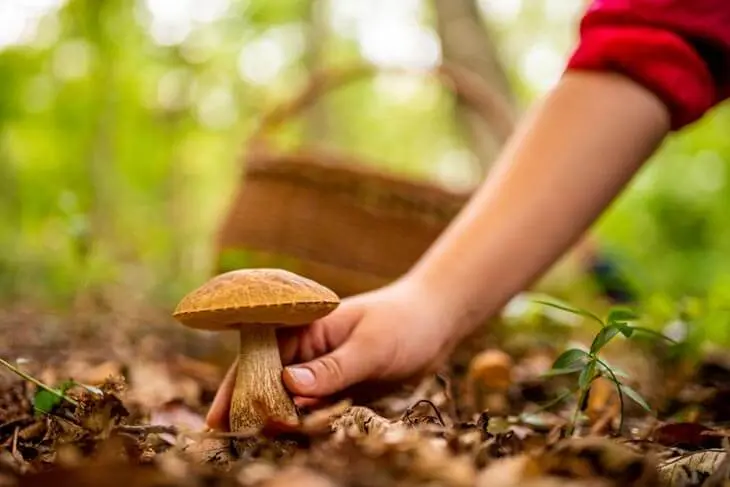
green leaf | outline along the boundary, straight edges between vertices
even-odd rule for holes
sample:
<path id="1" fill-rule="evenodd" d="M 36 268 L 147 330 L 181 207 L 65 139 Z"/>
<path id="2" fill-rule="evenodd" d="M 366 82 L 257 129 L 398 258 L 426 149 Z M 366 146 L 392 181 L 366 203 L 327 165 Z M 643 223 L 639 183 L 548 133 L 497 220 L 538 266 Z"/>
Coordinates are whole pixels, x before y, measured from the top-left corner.
<path id="1" fill-rule="evenodd" d="M 61 383 L 59 387 L 58 386 L 58 391 L 62 394 L 64 394 L 73 387 L 78 384 L 72 379 L 70 379 Z"/>
<path id="2" fill-rule="evenodd" d="M 596 365 L 594 361 L 590 361 L 582 371 L 578 379 L 579 387 L 583 389 L 587 388 L 590 383 L 595 379 L 595 371 Z"/>
<path id="3" fill-rule="evenodd" d="M 567 368 L 584 358 L 588 356 L 587 352 L 579 349 L 569 349 L 564 352 L 558 357 L 556 359 L 552 365 L 552 369 L 562 369 Z"/>
<path id="4" fill-rule="evenodd" d="M 628 338 L 630 338 L 633 334 L 633 333 L 636 329 L 636 328 L 630 325 L 619 323 L 615 324 L 620 330 L 623 335 Z"/>
<path id="5" fill-rule="evenodd" d="M 48 391 L 43 389 L 39 389 L 35 395 L 33 401 L 34 408 L 43 413 L 49 413 L 53 411 L 61 402 L 62 398 Z"/>
<path id="6" fill-rule="evenodd" d="M 617 325 L 608 325 L 600 330 L 598 334 L 595 337 L 590 349 L 591 353 L 595 354 L 620 332 L 620 327 Z"/>
<path id="7" fill-rule="evenodd" d="M 624 384 L 618 384 L 622 392 L 638 404 L 645 410 L 650 413 L 652 412 L 652 408 L 644 399 L 639 393 L 629 386 Z"/>
<path id="8" fill-rule="evenodd" d="M 576 389 L 566 391 L 555 398 L 543 404 L 538 407 L 538 411 L 546 410 L 562 402 L 575 393 L 580 389 L 576 388 Z"/>
<path id="9" fill-rule="evenodd" d="M 578 372 L 584 369 L 584 365 L 581 364 L 577 366 L 566 368 L 553 368 L 541 374 L 541 377 L 545 378 L 549 377 L 562 375 L 566 375 Z"/>
<path id="10" fill-rule="evenodd" d="M 591 319 L 595 321 L 604 326 L 604 322 L 596 315 L 588 311 L 576 308 L 572 308 L 565 305 L 559 304 L 554 302 L 542 300 L 534 300 L 534 302 L 548 306 L 578 315 L 586 317 Z"/>
<path id="11" fill-rule="evenodd" d="M 609 324 L 624 323 L 628 321 L 634 321 L 639 318 L 637 314 L 630 309 L 622 308 L 613 308 L 609 313 L 607 317 L 606 322 Z"/>
<path id="12" fill-rule="evenodd" d="M 635 326 L 630 327 L 635 331 L 641 332 L 655 337 L 661 339 L 666 340 L 676 345 L 680 343 L 668 336 L 667 336 L 660 332 L 646 328 Z"/>
<path id="13" fill-rule="evenodd" d="M 613 377 L 617 377 L 628 378 L 628 374 L 623 370 L 608 363 L 603 360 L 598 361 L 599 368 L 603 370 L 608 374 L 608 378 L 613 381 Z"/>

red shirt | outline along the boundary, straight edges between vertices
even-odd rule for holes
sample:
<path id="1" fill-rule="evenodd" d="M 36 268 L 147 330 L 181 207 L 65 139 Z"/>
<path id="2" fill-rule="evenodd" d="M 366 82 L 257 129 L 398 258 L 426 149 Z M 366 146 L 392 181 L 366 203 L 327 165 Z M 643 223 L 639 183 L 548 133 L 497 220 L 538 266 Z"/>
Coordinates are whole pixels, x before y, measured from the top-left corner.
<path id="1" fill-rule="evenodd" d="M 566 69 L 610 70 L 622 73 L 655 93 L 670 109 L 673 131 L 698 120 L 709 110 L 730 96 L 730 0 L 593 0 L 580 22 L 580 40 L 569 61 Z"/>

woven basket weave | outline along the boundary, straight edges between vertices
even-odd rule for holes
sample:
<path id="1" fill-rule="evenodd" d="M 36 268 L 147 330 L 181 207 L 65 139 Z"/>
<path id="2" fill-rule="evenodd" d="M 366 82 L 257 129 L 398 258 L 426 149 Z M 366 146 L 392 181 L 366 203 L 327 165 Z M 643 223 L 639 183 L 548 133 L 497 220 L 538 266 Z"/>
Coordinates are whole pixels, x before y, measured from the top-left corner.
<path id="1" fill-rule="evenodd" d="M 366 161 L 330 148 L 312 146 L 286 151 L 275 151 L 269 137 L 281 125 L 313 103 L 327 91 L 379 71 L 367 66 L 358 66 L 344 70 L 314 74 L 308 85 L 298 97 L 266 114 L 247 145 L 242 180 L 224 219 L 217 238 L 216 271 L 221 272 L 235 268 L 253 266 L 274 266 L 286 268 L 321 282 L 342 296 L 364 292 L 384 285 L 406 272 L 441 233 L 468 199 L 469 194 L 451 191 L 437 185 L 413 180 L 376 170 Z M 512 131 L 512 116 L 501 98 L 472 73 L 444 65 L 429 73 L 437 78 L 487 121 L 500 141 L 504 141 Z"/>

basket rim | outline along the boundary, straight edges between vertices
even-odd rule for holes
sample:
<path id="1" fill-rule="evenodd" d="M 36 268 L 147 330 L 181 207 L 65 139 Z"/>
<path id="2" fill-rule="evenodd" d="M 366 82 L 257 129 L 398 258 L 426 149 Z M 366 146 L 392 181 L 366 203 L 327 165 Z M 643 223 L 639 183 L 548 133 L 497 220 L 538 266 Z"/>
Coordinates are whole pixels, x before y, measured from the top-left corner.
<path id="1" fill-rule="evenodd" d="M 243 186 L 251 185 L 263 180 L 274 180 L 309 188 L 325 194 L 336 195 L 363 206 L 390 212 L 400 209 L 410 214 L 426 214 L 437 219 L 452 218 L 473 194 L 472 190 L 459 191 L 426 179 L 420 180 L 379 167 L 375 167 L 349 155 L 334 152 L 308 149 L 301 149 L 294 152 L 258 157 L 245 165 Z"/>
<path id="2" fill-rule="evenodd" d="M 324 153 L 318 150 L 302 149 L 296 151 L 257 158 L 247 163 L 244 171 L 248 177 L 259 177 L 269 175 L 287 175 L 291 169 L 306 167 L 316 171 L 326 172 L 336 178 L 356 181 L 355 177 L 359 178 L 363 177 L 382 183 L 384 187 L 392 188 L 398 190 L 415 190 L 420 193 L 426 189 L 436 195 L 442 195 L 448 197 L 461 197 L 471 195 L 473 190 L 463 190 L 451 189 L 447 186 L 428 178 L 415 179 L 411 176 L 388 169 L 389 165 L 377 166 L 370 163 L 365 163 L 365 159 L 353 157 L 347 154 L 339 154 L 328 151 Z"/>

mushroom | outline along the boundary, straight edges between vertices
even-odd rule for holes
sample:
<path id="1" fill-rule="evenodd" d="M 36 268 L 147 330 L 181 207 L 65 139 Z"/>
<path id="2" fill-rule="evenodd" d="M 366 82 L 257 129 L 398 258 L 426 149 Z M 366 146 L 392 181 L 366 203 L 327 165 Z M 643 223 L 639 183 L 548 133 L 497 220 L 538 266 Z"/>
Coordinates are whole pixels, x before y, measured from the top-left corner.
<path id="1" fill-rule="evenodd" d="M 480 352 L 470 363 L 468 374 L 468 394 L 474 407 L 478 410 L 488 409 L 494 414 L 501 414 L 506 412 L 508 408 L 507 395 L 513 380 L 513 362 L 509 354 L 497 349 L 491 349 Z"/>
<path id="2" fill-rule="evenodd" d="M 471 380 L 479 382 L 483 385 L 492 390 L 505 391 L 509 388 L 512 382 L 512 372 L 513 362 L 511 356 L 501 350 L 495 349 L 489 349 L 481 352 L 470 362 L 469 373 Z"/>
<path id="3" fill-rule="evenodd" d="M 257 268 L 235 270 L 218 275 L 184 297 L 173 312 L 173 317 L 187 327 L 204 330 L 217 331 L 237 329 L 240 335 L 236 380 L 230 406 L 230 426 L 232 433 L 260 427 L 270 418 L 286 422 L 296 422 L 298 418 L 295 405 L 284 387 L 281 376 L 283 369 L 276 336 L 276 327 L 302 326 L 327 315 L 339 305 L 339 298 L 333 291 L 311 280 L 282 269 Z"/>

